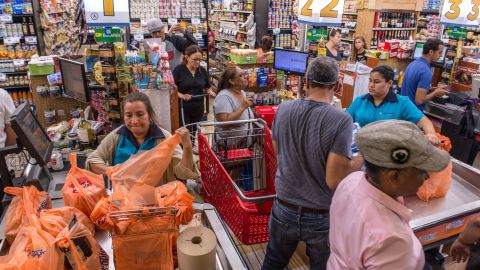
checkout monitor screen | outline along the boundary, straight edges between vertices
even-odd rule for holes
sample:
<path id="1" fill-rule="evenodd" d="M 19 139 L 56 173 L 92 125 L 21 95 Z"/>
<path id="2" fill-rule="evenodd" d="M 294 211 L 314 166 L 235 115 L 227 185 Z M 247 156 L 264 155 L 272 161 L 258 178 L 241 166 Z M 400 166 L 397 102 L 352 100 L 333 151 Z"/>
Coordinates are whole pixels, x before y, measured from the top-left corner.
<path id="1" fill-rule="evenodd" d="M 29 153 L 35 159 L 39 165 L 43 166 L 47 164 L 50 159 L 51 153 L 53 149 L 53 144 L 47 134 L 41 126 L 37 119 L 31 111 L 28 103 L 22 103 L 13 113 L 10 121 L 13 129 L 17 136 L 17 140 Z"/>
<path id="2" fill-rule="evenodd" d="M 414 55 L 413 58 L 416 59 L 422 56 L 423 52 L 424 42 L 416 42 L 414 51 Z M 441 56 L 435 63 L 443 65 L 444 62 L 447 49 L 446 45 L 445 47 L 444 45 L 444 49 Z"/>
<path id="3" fill-rule="evenodd" d="M 63 84 L 64 92 L 65 95 L 84 102 L 89 102 L 88 88 L 84 64 L 82 63 L 66 59 L 60 58 L 59 61 Z"/>
<path id="4" fill-rule="evenodd" d="M 305 75 L 308 63 L 308 53 L 296 51 L 279 49 L 274 49 L 274 68 L 280 70 L 290 73 L 300 75 Z"/>

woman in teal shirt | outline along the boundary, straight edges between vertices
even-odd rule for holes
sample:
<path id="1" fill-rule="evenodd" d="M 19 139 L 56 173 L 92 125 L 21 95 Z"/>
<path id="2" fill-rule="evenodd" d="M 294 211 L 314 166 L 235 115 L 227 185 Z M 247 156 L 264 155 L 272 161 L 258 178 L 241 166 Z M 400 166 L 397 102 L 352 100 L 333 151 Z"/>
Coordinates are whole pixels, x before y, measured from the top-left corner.
<path id="1" fill-rule="evenodd" d="M 395 94 L 391 88 L 393 84 L 394 72 L 390 66 L 384 65 L 380 65 L 373 69 L 370 74 L 369 83 L 369 93 L 359 97 L 351 104 L 347 111 L 353 119 L 353 121 L 358 123 L 362 127 L 370 123 L 381 120 L 387 120 L 392 119 L 409 121 L 415 124 L 419 127 L 424 130 L 426 138 L 433 143 L 437 145 L 440 141 L 437 137 L 432 123 L 407 97 Z"/>

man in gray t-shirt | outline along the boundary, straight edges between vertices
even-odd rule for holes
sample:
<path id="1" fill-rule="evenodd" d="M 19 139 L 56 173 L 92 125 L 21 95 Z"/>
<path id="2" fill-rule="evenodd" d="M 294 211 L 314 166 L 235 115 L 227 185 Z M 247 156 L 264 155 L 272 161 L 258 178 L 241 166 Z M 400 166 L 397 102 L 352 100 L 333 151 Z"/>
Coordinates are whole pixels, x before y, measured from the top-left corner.
<path id="1" fill-rule="evenodd" d="M 295 250 L 299 241 L 304 241 L 307 246 L 307 254 L 310 260 L 310 269 L 325 269 L 329 254 L 329 249 L 327 244 L 329 223 L 329 209 L 334 190 L 341 180 L 351 172 L 360 169 L 363 158 L 351 160 L 352 120 L 348 114 L 337 109 L 330 105 L 334 92 L 338 85 L 338 66 L 336 62 L 322 55 L 311 62 L 307 70 L 306 79 L 307 98 L 283 103 L 278 107 L 272 130 L 272 136 L 277 156 L 277 170 L 275 182 L 277 198 L 272 208 L 269 227 L 270 237 L 265 258 L 262 269 L 283 269 L 287 266 L 291 256 Z"/>

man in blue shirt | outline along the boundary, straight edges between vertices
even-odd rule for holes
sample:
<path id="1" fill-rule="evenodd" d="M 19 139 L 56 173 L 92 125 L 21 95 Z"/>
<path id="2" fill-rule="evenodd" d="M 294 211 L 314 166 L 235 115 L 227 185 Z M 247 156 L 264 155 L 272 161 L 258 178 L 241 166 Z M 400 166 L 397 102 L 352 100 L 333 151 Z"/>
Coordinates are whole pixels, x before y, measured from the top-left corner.
<path id="1" fill-rule="evenodd" d="M 433 74 L 431 70 L 431 63 L 436 62 L 441 56 L 444 49 L 444 45 L 442 41 L 438 39 L 428 39 L 423 48 L 422 57 L 420 57 L 408 65 L 403 79 L 403 83 L 401 91 L 401 95 L 408 96 L 411 101 L 422 111 L 425 109 L 425 104 L 433 98 L 445 95 L 448 92 L 442 88 L 437 88 L 432 92 L 428 94 Z"/>

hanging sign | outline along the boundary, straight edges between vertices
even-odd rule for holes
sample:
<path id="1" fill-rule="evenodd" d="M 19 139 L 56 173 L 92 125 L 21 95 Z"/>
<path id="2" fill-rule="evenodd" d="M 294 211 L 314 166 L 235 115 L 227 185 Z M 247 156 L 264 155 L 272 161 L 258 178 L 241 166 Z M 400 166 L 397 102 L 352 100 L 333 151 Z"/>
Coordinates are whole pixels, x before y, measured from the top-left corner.
<path id="1" fill-rule="evenodd" d="M 125 26 L 129 26 L 130 22 L 129 9 L 129 0 L 101 0 L 100 4 L 98 0 L 85 0 L 84 3 L 86 22 L 87 26 L 94 27 L 100 27 Z"/>
<path id="2" fill-rule="evenodd" d="M 480 0 L 445 0 L 441 14 L 441 18 L 440 22 L 444 24 L 458 25 L 473 26 L 478 26 L 480 18 Z"/>
<path id="3" fill-rule="evenodd" d="M 299 3 L 298 13 L 298 17 L 299 21 L 307 24 L 316 25 L 340 25 L 342 19 L 344 0 L 300 0 Z"/>

